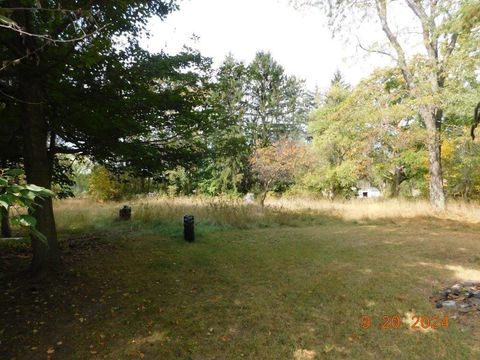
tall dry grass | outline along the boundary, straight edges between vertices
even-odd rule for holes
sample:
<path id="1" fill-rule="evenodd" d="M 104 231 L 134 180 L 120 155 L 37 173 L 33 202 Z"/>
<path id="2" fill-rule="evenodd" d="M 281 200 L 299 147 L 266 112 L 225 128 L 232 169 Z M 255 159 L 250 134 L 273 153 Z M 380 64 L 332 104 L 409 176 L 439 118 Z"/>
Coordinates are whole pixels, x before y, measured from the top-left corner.
<path id="1" fill-rule="evenodd" d="M 341 201 L 332 201 L 320 199 L 298 198 L 281 198 L 279 199 L 271 199 L 267 202 L 269 206 L 276 208 L 296 211 L 307 210 L 314 211 L 322 214 L 341 218 L 345 220 L 366 220 L 389 219 L 396 219 L 400 218 L 407 219 L 428 217 L 451 220 L 469 223 L 480 223 L 480 205 L 477 203 L 467 203 L 463 201 L 449 201 L 445 211 L 438 211 L 433 208 L 428 201 L 424 200 L 388 199 L 357 199 Z"/>
<path id="2" fill-rule="evenodd" d="M 194 214 L 196 222 L 205 227 L 223 227 L 246 228 L 289 224 L 293 226 L 293 222 L 302 220 L 298 211 L 284 210 L 273 207 L 262 208 L 255 204 L 247 204 L 240 200 L 228 200 L 220 198 L 182 197 L 147 197 L 125 202 L 132 207 L 132 219 L 138 226 L 155 227 L 181 227 L 184 214 Z M 117 221 L 119 210 L 125 203 L 109 202 L 102 203 L 87 199 L 69 199 L 56 201 L 54 205 L 58 230 L 63 231 L 102 230 L 111 227 L 117 227 L 123 225 Z"/>
<path id="3" fill-rule="evenodd" d="M 194 214 L 196 222 L 205 227 L 227 227 L 240 228 L 263 227 L 279 225 L 295 225 L 309 223 L 321 223 L 329 218 L 337 218 L 349 221 L 357 220 L 405 219 L 430 217 L 472 223 L 480 223 L 480 204 L 450 201 L 446 211 L 442 212 L 435 211 L 426 200 L 416 201 L 396 199 L 382 199 L 378 200 L 360 199 L 332 202 L 327 200 L 304 198 L 268 198 L 265 209 L 255 204 L 247 204 L 243 201 L 219 198 L 181 197 L 148 197 L 129 201 L 133 214 L 133 222 L 139 229 L 151 227 L 180 228 L 184 214 Z M 54 202 L 57 224 L 60 231 L 74 231 L 104 230 L 121 226 L 117 219 L 119 208 L 124 204 L 115 202 L 100 203 L 89 199 L 68 199 Z"/>

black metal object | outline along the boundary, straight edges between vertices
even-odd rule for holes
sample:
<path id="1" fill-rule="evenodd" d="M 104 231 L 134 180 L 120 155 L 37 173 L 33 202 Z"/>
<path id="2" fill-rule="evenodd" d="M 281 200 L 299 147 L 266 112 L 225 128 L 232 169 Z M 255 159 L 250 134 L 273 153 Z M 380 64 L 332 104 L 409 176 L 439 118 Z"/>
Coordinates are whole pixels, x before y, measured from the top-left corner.
<path id="1" fill-rule="evenodd" d="M 124 207 L 119 210 L 119 216 L 120 220 L 130 220 L 131 218 L 131 207 L 130 207 L 126 205 Z"/>
<path id="2" fill-rule="evenodd" d="M 194 216 L 192 215 L 185 215 L 183 219 L 184 219 L 184 237 L 185 241 L 189 242 L 193 242 L 195 241 L 194 224 Z"/>

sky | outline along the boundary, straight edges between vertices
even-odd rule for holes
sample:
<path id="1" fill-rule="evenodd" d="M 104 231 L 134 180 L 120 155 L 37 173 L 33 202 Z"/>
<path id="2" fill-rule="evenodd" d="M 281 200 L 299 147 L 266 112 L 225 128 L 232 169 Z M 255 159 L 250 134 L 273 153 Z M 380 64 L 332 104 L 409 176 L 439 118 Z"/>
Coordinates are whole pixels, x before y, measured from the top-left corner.
<path id="1" fill-rule="evenodd" d="M 294 9 L 287 0 L 185 0 L 180 2 L 180 10 L 171 14 L 163 21 L 156 18 L 151 20 L 149 26 L 152 36 L 143 40 L 143 46 L 153 52 L 165 51 L 172 54 L 179 52 L 184 45 L 197 49 L 204 55 L 212 58 L 217 67 L 230 52 L 237 60 L 251 61 L 257 52 L 261 50 L 271 52 L 273 56 L 285 69 L 287 73 L 305 79 L 308 87 L 312 90 L 316 87 L 323 90 L 327 88 L 334 73 L 337 69 L 341 71 L 348 83 L 353 85 L 370 74 L 375 67 L 390 64 L 389 57 L 369 55 L 358 47 L 357 36 L 368 42 L 383 39 L 380 29 L 374 24 L 366 24 L 362 29 L 350 34 L 348 38 L 332 37 L 331 30 L 327 27 L 327 17 L 317 9 L 301 10 Z"/>

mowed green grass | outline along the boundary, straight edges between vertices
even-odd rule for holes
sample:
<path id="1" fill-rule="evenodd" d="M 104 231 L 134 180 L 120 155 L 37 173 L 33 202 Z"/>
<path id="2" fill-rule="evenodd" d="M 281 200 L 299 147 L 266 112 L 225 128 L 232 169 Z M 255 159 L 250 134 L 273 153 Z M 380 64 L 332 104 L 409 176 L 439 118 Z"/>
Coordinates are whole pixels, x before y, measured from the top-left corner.
<path id="1" fill-rule="evenodd" d="M 422 219 L 391 221 L 348 222 L 326 218 L 315 225 L 202 231 L 196 242 L 191 245 L 182 241 L 180 232 L 168 235 L 125 233 L 109 240 L 116 246 L 67 261 L 67 273 L 61 280 L 42 285 L 31 294 L 20 281 L 2 285 L 2 313 L 11 315 L 0 326 L 1 347 L 7 359 L 125 359 L 286 359 L 343 359 L 476 359 L 480 357 L 478 314 L 462 315 L 450 320 L 449 327 L 429 332 L 413 331 L 403 322 L 400 329 L 380 330 L 383 315 L 398 315 L 403 318 L 407 312 L 425 316 L 444 315 L 428 300 L 433 292 L 454 283 L 456 278 L 480 271 L 480 245 L 477 226 L 437 220 Z M 374 325 L 367 330 L 360 327 L 361 315 L 371 315 Z"/>

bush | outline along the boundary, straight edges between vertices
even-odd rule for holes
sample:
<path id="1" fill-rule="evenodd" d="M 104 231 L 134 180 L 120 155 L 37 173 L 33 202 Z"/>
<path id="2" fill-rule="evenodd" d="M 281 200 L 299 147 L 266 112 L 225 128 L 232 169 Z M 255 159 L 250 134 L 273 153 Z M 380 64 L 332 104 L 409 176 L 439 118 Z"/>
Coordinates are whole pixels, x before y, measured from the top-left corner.
<path id="1" fill-rule="evenodd" d="M 114 200 L 119 200 L 121 197 L 121 184 L 117 181 L 115 179 L 112 173 L 102 166 L 95 166 L 90 175 L 89 184 L 89 192 L 92 197 L 97 200 L 103 201 Z"/>

